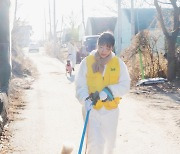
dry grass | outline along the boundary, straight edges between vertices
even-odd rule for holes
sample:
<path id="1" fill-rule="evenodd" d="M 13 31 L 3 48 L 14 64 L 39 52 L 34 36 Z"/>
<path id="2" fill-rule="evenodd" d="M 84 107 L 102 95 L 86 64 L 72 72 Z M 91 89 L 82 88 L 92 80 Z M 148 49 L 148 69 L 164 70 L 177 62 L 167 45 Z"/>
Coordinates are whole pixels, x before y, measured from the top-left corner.
<path id="1" fill-rule="evenodd" d="M 12 52 L 12 77 L 22 77 L 31 76 L 35 76 L 37 71 L 32 62 L 31 60 L 30 62 L 30 59 L 24 56 L 23 51 L 21 48 L 17 47 L 15 51 L 14 49 Z"/>
<path id="2" fill-rule="evenodd" d="M 52 57 L 56 57 L 57 58 L 61 61 L 63 62 L 66 58 L 67 60 L 67 48 L 60 47 L 62 46 L 60 44 L 56 44 L 55 53 L 54 52 L 54 48 L 53 44 L 54 46 L 53 42 L 47 42 L 45 45 L 45 50 L 47 54 L 48 55 Z"/>
<path id="3" fill-rule="evenodd" d="M 53 43 L 51 42 L 47 42 L 44 47 L 47 55 L 51 56 L 52 58 L 54 56 L 53 49 Z"/>
<path id="4" fill-rule="evenodd" d="M 12 133 L 9 127 L 9 125 L 13 122 L 17 120 L 22 120 L 18 118 L 18 114 L 20 114 L 20 111 L 24 109 L 26 105 L 26 104 L 23 100 L 23 92 L 25 89 L 29 89 L 32 87 L 30 87 L 36 76 L 37 78 L 37 71 L 30 60 L 24 57 L 21 50 L 19 48 L 18 52 L 12 54 L 12 77 L 9 84 L 9 94 L 8 99 L 9 97 L 8 114 L 8 122 L 4 128 L 2 133 L 0 137 L 0 153 L 2 154 L 13 153 L 15 150 L 9 143 L 10 138 L 12 137 Z"/>
<path id="5" fill-rule="evenodd" d="M 142 78 L 141 68 L 140 63 L 140 53 L 142 56 L 142 61 L 144 72 L 144 74 L 145 78 L 162 77 L 166 78 L 167 74 L 167 61 L 162 53 L 157 51 L 152 51 L 154 50 L 150 47 L 148 37 L 147 38 L 148 33 L 144 32 L 142 32 L 138 34 L 133 38 L 131 46 L 126 49 L 121 56 L 123 60 L 124 60 L 128 67 L 132 81 L 133 86 L 138 80 Z"/>

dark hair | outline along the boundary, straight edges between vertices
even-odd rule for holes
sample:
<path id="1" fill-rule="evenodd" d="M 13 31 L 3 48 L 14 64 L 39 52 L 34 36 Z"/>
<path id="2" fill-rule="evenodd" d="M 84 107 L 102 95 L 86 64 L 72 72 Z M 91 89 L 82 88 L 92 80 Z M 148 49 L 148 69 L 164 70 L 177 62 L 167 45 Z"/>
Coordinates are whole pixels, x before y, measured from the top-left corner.
<path id="1" fill-rule="evenodd" d="M 96 44 L 101 45 L 107 45 L 109 47 L 114 47 L 115 41 L 115 39 L 112 33 L 108 31 L 104 32 L 100 35 L 98 39 L 98 43 Z"/>

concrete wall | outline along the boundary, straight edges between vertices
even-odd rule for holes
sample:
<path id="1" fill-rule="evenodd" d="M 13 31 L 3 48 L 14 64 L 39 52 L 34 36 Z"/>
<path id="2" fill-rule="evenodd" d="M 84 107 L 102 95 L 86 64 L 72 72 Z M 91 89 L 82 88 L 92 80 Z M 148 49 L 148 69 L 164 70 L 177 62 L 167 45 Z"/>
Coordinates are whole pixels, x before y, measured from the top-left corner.
<path id="1" fill-rule="evenodd" d="M 5 125 L 8 119 L 7 117 L 8 115 L 7 114 L 8 106 L 9 102 L 8 104 L 8 98 L 6 94 L 7 93 L 1 93 L 0 91 L 0 135 L 2 133 L 4 125 Z"/>
<path id="2" fill-rule="evenodd" d="M 87 21 L 85 34 L 86 36 L 89 35 L 93 35 L 92 32 L 92 25 L 90 20 L 88 19 Z"/>
<path id="3" fill-rule="evenodd" d="M 8 0 L 1 0 L 0 3 L 0 91 L 3 91 L 7 93 L 8 89 L 9 81 L 11 72 L 10 59 L 10 41 L 9 18 L 9 13 L 10 1 Z"/>

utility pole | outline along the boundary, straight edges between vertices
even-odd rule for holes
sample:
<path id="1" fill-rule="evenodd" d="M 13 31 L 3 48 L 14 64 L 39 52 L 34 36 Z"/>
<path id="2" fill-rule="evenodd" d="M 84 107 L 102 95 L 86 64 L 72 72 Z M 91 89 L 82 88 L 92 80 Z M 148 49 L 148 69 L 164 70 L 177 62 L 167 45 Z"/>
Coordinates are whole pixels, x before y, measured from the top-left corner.
<path id="1" fill-rule="evenodd" d="M 61 26 L 60 39 L 60 43 L 62 43 L 63 38 L 62 37 L 64 25 L 64 17 L 62 16 Z"/>
<path id="2" fill-rule="evenodd" d="M 135 22 L 134 9 L 134 0 L 131 0 L 131 40 L 135 34 Z"/>
<path id="3" fill-rule="evenodd" d="M 134 8 L 134 0 L 131 0 L 131 42 L 132 40 L 135 35 L 135 21 Z M 132 65 L 133 67 L 136 62 L 136 57 L 135 54 L 132 58 Z M 140 63 L 140 66 L 143 66 L 141 64 L 143 63 Z M 140 52 L 140 48 L 139 51 L 140 55 L 141 53 Z M 140 62 L 142 59 L 141 57 Z"/>
<path id="4" fill-rule="evenodd" d="M 49 1 L 49 17 L 50 29 L 50 34 L 49 39 L 51 42 L 52 36 L 51 23 L 51 11 L 50 4 L 50 0 Z"/>
<path id="5" fill-rule="evenodd" d="M 54 43 L 53 47 L 54 45 L 53 49 L 54 47 L 54 53 L 56 57 L 56 9 L 55 5 L 56 1 L 54 0 L 54 32 L 53 39 Z"/>
<path id="6" fill-rule="evenodd" d="M 44 30 L 44 41 L 47 41 L 47 34 L 46 23 L 46 19 L 45 8 L 44 10 L 44 25 L 45 23 Z"/>
<path id="7" fill-rule="evenodd" d="M 85 29 L 84 16 L 84 0 L 82 0 L 82 22 L 84 30 L 84 34 L 85 33 Z"/>
<path id="8" fill-rule="evenodd" d="M 14 15 L 13 26 L 15 26 L 16 19 L 17 9 L 17 0 L 15 0 L 15 4 Z"/>
<path id="9" fill-rule="evenodd" d="M 121 4 L 121 0 L 118 0 L 118 13 L 117 22 L 118 28 L 117 43 L 117 55 L 119 55 L 122 48 L 122 15 Z"/>
<path id="10" fill-rule="evenodd" d="M 10 36 L 9 19 L 9 14 L 10 0 L 1 0 L 0 3 L 0 92 L 3 92 L 8 93 L 9 81 L 11 73 L 10 58 Z"/>

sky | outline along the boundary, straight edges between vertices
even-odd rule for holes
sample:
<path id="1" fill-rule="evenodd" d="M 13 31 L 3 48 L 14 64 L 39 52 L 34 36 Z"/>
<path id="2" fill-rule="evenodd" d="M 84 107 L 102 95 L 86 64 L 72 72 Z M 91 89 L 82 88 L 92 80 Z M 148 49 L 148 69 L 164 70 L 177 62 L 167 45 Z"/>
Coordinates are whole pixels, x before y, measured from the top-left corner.
<path id="1" fill-rule="evenodd" d="M 50 3 L 51 14 L 52 26 L 53 28 L 53 1 L 55 0 L 18 0 L 18 5 L 17 18 L 19 18 L 24 21 L 33 26 L 32 27 L 34 32 L 34 38 L 39 39 L 43 37 L 44 36 L 45 28 L 45 19 L 46 21 L 46 28 L 48 31 L 50 26 L 49 17 L 49 9 L 48 4 Z M 76 26 L 78 26 L 82 21 L 82 10 L 81 12 L 82 4 L 82 0 L 56 0 L 56 18 L 57 30 L 60 30 L 62 25 L 68 26 L 69 24 L 69 19 L 71 16 L 73 11 L 73 18 L 74 18 L 76 22 Z M 114 12 L 108 10 L 107 6 L 113 8 L 113 10 L 117 10 L 117 0 L 84 0 L 84 10 L 85 22 L 86 24 L 86 19 L 91 16 L 116 16 L 118 15 Z M 121 7 L 130 7 L 130 1 L 132 0 L 122 0 L 123 6 Z M 136 7 L 140 7 L 142 6 L 142 2 L 140 2 L 145 0 L 134 0 L 135 6 Z M 11 18 L 13 19 L 14 0 L 11 0 Z M 152 0 L 147 0 L 150 1 Z M 63 20 L 63 25 L 62 23 Z"/>
<path id="2" fill-rule="evenodd" d="M 43 37 L 45 30 L 45 19 L 46 21 L 46 29 L 50 30 L 49 13 L 49 8 L 48 4 L 50 3 L 51 15 L 51 24 L 53 28 L 53 4 L 54 0 L 18 0 L 18 4 L 17 17 L 31 25 L 32 25 L 34 33 L 34 37 L 38 39 Z M 77 26 L 82 23 L 82 0 L 56 0 L 56 18 L 57 30 L 60 30 L 62 25 L 62 17 L 63 19 L 63 25 L 68 26 L 69 24 L 69 19 L 72 14 L 76 22 L 76 26 Z M 116 0 L 84 0 L 84 10 L 85 20 L 90 16 L 112 16 L 116 15 L 107 11 L 106 5 L 107 7 L 111 1 L 111 4 L 114 4 Z M 13 19 L 14 7 L 14 1 L 16 0 L 11 0 L 11 19 Z"/>
<path id="3" fill-rule="evenodd" d="M 52 24 L 53 22 L 53 0 L 18 0 L 18 5 L 17 18 L 19 18 L 24 21 L 26 21 L 31 25 L 32 25 L 34 33 L 36 36 L 37 37 L 42 37 L 45 27 L 45 18 L 47 23 L 46 26 L 48 28 L 50 24 L 49 19 L 49 9 L 48 5 L 50 2 L 51 16 Z M 60 27 L 62 21 L 62 17 L 64 18 L 64 22 L 67 22 L 68 19 L 72 13 L 72 11 L 75 17 L 73 18 L 81 19 L 81 0 L 56 0 L 56 13 L 57 27 Z M 11 0 L 11 19 L 13 19 L 14 5 L 14 0 Z M 89 2 L 87 0 L 87 4 L 85 4 L 89 6 L 89 9 L 91 9 L 93 3 L 95 3 L 95 0 L 90 0 Z M 77 22 L 81 22 L 80 20 Z M 91 3 L 88 3 L 90 2 L 91 1 Z"/>

